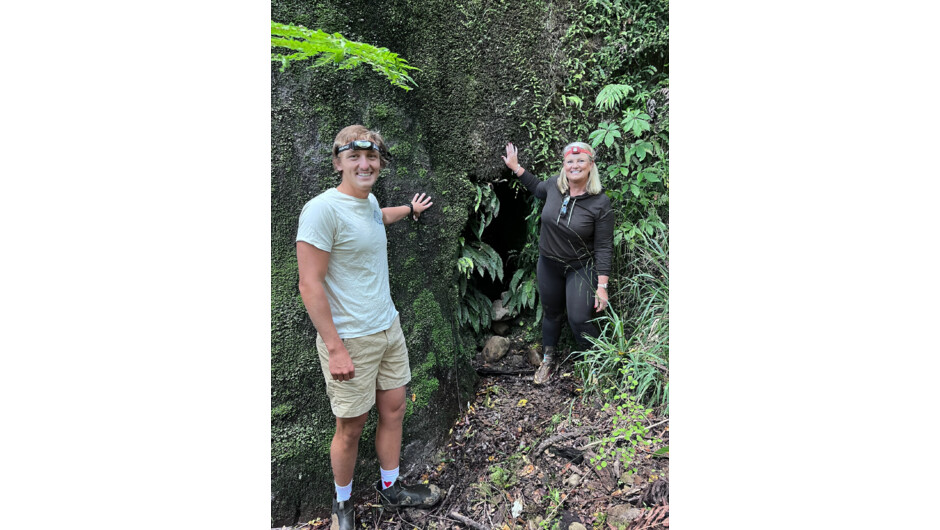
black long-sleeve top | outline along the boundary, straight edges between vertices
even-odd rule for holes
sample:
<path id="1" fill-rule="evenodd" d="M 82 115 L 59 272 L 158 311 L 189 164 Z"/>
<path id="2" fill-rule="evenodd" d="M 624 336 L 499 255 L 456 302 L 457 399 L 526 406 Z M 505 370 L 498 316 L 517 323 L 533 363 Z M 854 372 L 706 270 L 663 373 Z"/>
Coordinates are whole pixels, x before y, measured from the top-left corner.
<path id="1" fill-rule="evenodd" d="M 558 175 L 543 182 L 526 169 L 520 178 L 524 186 L 536 197 L 545 201 L 542 209 L 539 248 L 540 255 L 560 260 L 575 268 L 587 265 L 593 255 L 595 267 L 598 275 L 610 276 L 613 249 L 613 228 L 615 217 L 610 208 L 610 199 L 602 192 L 596 195 L 584 194 L 570 197 L 566 214 L 560 215 L 564 195 L 558 190 L 557 183 Z"/>

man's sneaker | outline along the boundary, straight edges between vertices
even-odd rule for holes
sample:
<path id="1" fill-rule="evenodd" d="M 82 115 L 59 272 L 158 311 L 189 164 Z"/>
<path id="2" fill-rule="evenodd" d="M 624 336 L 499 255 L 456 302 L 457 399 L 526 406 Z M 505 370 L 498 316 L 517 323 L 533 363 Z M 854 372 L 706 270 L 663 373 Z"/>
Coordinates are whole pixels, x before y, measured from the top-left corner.
<path id="1" fill-rule="evenodd" d="M 426 508 L 433 506 L 441 499 L 441 491 L 437 486 L 421 484 L 410 486 L 405 484 L 399 479 L 391 486 L 383 490 L 382 485 L 380 480 L 375 483 L 375 489 L 378 491 L 383 507 L 396 510 L 403 507 Z"/>
<path id="2" fill-rule="evenodd" d="M 336 495 L 334 494 L 333 498 L 330 530 L 354 530 L 355 524 L 354 504 L 352 503 L 351 499 L 339 502 L 336 501 Z"/>

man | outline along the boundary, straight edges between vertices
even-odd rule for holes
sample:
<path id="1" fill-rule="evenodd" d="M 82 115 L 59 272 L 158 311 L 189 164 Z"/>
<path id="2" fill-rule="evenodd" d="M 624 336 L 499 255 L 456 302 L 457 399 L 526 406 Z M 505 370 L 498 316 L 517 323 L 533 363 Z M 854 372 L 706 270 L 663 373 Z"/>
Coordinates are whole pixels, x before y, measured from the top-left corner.
<path id="1" fill-rule="evenodd" d="M 296 245 L 299 271 L 299 288 L 306 310 L 318 332 L 317 347 L 336 426 L 330 449 L 335 492 L 332 508 L 332 529 L 353 530 L 355 524 L 353 506 L 350 499 L 359 440 L 370 409 L 376 405 L 379 418 L 375 438 L 381 478 L 375 485 L 384 507 L 432 507 L 440 498 L 440 489 L 432 485 L 407 485 L 398 480 L 399 463 L 406 392 L 404 387 L 411 379 L 408 355 L 397 312 L 390 297 L 385 226 L 411 215 L 415 220 L 434 203 L 423 193 L 415 196 L 409 205 L 381 208 L 371 190 L 381 170 L 387 164 L 385 143 L 380 134 L 359 125 L 352 125 L 339 132 L 333 144 L 333 166 L 342 176 L 341 183 L 310 200 L 301 211 Z"/>

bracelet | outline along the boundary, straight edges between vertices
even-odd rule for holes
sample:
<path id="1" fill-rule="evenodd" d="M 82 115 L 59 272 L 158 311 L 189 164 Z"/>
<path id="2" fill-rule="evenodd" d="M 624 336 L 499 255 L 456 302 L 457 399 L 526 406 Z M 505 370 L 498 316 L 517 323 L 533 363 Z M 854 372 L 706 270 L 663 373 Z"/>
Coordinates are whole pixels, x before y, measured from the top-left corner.
<path id="1" fill-rule="evenodd" d="M 519 166 L 518 166 L 516 171 L 513 171 L 513 173 L 517 176 L 521 176 L 521 173 L 518 173 L 518 170 L 522 169 L 524 174 L 524 170 L 521 165 Z"/>
<path id="2" fill-rule="evenodd" d="M 405 206 L 408 206 L 410 210 L 410 213 L 406 215 L 414 216 L 414 211 L 413 204 L 409 203 Z"/>
<path id="3" fill-rule="evenodd" d="M 602 283 L 598 283 L 597 287 L 607 289 L 608 284 L 606 283 L 600 284 Z"/>

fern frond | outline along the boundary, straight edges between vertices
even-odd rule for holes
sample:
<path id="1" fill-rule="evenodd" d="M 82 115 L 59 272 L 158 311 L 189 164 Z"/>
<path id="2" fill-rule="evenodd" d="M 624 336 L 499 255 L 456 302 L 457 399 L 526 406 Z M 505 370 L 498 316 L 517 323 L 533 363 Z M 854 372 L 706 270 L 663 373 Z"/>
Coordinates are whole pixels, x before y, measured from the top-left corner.
<path id="1" fill-rule="evenodd" d="M 604 111 L 612 110 L 619 107 L 621 103 L 633 90 L 632 86 L 621 84 L 611 84 L 603 87 L 596 97 L 595 106 Z"/>

